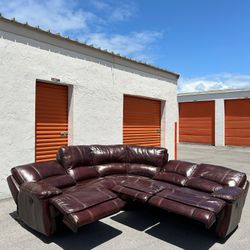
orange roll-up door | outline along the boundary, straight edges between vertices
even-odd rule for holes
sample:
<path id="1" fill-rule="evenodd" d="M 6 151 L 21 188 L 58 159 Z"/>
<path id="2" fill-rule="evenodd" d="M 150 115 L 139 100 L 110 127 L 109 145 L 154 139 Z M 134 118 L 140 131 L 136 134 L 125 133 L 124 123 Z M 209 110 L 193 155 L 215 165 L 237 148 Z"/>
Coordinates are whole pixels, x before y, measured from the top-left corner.
<path id="1" fill-rule="evenodd" d="M 123 119 L 123 143 L 126 144 L 138 145 L 147 146 L 160 146 L 161 136 L 160 132 L 161 128 L 161 101 L 131 96 L 124 96 Z"/>
<path id="2" fill-rule="evenodd" d="M 68 87 L 60 85 L 43 83 L 37 82 L 36 87 L 36 127 L 35 150 L 35 158 L 36 162 L 50 160 L 54 160 L 56 157 L 56 152 L 60 147 L 68 144 Z"/>
<path id="3" fill-rule="evenodd" d="M 225 100 L 225 144 L 228 145 L 249 146 L 250 146 L 250 100 L 248 99 L 240 99 L 236 100 Z"/>
<path id="4" fill-rule="evenodd" d="M 187 102 L 179 103 L 179 141 L 182 142 L 201 143 L 214 145 L 215 137 L 215 105 L 214 101 L 201 101 L 197 102 Z"/>

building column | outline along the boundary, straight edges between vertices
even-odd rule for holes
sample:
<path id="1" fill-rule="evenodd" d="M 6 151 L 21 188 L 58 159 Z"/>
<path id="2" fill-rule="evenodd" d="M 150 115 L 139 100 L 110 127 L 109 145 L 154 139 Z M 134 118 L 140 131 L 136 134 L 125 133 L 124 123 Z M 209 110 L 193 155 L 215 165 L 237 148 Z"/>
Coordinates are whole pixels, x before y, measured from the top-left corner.
<path id="1" fill-rule="evenodd" d="M 224 99 L 216 99 L 215 102 L 215 146 L 225 146 L 225 126 L 224 122 L 225 120 L 224 103 Z"/>

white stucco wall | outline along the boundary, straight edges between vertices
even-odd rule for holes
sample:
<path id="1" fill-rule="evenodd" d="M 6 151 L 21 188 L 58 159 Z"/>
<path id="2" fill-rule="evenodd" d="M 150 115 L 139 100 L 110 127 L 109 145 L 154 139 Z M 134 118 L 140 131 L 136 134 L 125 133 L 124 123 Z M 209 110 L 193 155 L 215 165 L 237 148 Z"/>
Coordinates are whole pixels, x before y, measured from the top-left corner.
<path id="1" fill-rule="evenodd" d="M 25 37 L 5 31 L 0 30 L 0 84 L 1 88 L 0 95 L 0 112 L 1 116 L 0 123 L 0 198 L 11 196 L 5 179 L 10 173 L 10 169 L 14 166 L 33 162 L 35 154 L 34 148 L 35 142 L 35 89 L 36 79 L 49 80 L 53 77 L 60 79 L 62 83 L 70 84 L 71 99 L 70 108 L 70 136 L 69 140 L 71 144 L 109 144 L 122 143 L 123 109 L 123 95 L 127 94 L 158 99 L 165 101 L 164 135 L 163 146 L 169 149 L 170 158 L 174 157 L 174 122 L 178 120 L 177 111 L 176 80 L 166 78 L 132 68 L 116 63 L 115 58 L 113 63 L 91 57 Z"/>

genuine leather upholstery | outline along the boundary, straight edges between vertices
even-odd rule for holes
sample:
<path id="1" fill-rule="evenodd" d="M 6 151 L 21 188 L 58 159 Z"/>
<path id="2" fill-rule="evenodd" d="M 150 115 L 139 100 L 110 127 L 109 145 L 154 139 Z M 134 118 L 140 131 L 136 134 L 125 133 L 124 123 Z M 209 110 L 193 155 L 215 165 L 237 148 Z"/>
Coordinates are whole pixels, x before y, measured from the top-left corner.
<path id="1" fill-rule="evenodd" d="M 189 162 L 180 161 L 174 160 L 172 160 L 165 164 L 161 172 L 160 172 L 154 176 L 154 179 L 159 180 L 165 181 L 176 184 L 184 186 L 189 179 L 190 175 L 191 177 L 195 171 L 197 167 L 197 164 Z"/>
<path id="2" fill-rule="evenodd" d="M 40 180 L 44 180 L 46 178 L 53 176 L 57 176 L 66 175 L 66 173 L 63 167 L 56 161 L 49 161 L 47 162 L 35 163 L 19 166 L 11 169 L 11 172 L 13 176 L 19 185 L 25 182 L 35 182 Z"/>
<path id="3" fill-rule="evenodd" d="M 220 166 L 213 165 L 209 164 L 200 164 L 194 174 L 194 177 L 197 177 L 208 180 L 213 181 L 222 185 L 229 186 L 237 186 L 241 187 L 245 184 L 246 178 L 246 174 L 230 169 Z"/>
<path id="4" fill-rule="evenodd" d="M 57 161 L 51 161 L 40 163 L 34 163 L 16 167 L 11 170 L 12 175 L 7 178 L 12 195 L 17 204 L 20 219 L 30 227 L 46 235 L 55 233 L 57 225 L 57 220 L 63 217 L 63 222 L 74 231 L 81 226 L 117 212 L 123 208 L 128 200 L 136 200 L 175 213 L 197 220 L 203 223 L 209 228 L 215 225 L 215 231 L 219 236 L 224 237 L 234 230 L 239 223 L 249 185 L 245 174 L 234 170 L 219 166 L 172 160 L 168 162 L 168 154 L 166 149 L 158 147 L 145 147 L 125 145 L 85 145 L 83 146 L 69 146 L 60 148 L 57 155 Z"/>

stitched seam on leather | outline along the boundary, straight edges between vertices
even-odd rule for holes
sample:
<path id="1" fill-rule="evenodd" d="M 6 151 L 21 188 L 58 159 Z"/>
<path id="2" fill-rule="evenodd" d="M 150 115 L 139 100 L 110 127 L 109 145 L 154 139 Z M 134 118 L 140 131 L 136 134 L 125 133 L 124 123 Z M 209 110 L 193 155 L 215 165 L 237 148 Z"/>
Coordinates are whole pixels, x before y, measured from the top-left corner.
<path id="1" fill-rule="evenodd" d="M 42 179 L 43 179 L 41 175 L 37 169 L 35 168 L 33 164 L 31 166 L 35 171 L 36 172 L 37 172 L 41 180 Z"/>
<path id="2" fill-rule="evenodd" d="M 194 207 L 191 212 L 191 216 L 193 219 L 194 216 L 194 212 L 198 209 Z"/>
<path id="3" fill-rule="evenodd" d="M 178 173 L 178 168 L 181 162 L 178 162 L 178 163 L 174 169 L 174 171 Z"/>
<path id="4" fill-rule="evenodd" d="M 76 148 L 80 154 L 81 160 L 83 165 L 83 163 L 84 159 L 83 154 L 80 148 L 77 146 Z"/>
<path id="5" fill-rule="evenodd" d="M 69 194 L 66 194 L 66 196 L 73 199 L 78 203 L 82 205 L 84 209 L 86 208 L 86 204 L 82 203 L 79 199 Z"/>
<path id="6" fill-rule="evenodd" d="M 91 218 L 91 221 L 94 221 L 95 219 L 94 213 L 89 209 L 86 209 L 86 210 L 89 214 Z"/>
<path id="7" fill-rule="evenodd" d="M 227 175 L 231 172 L 233 172 L 231 170 L 227 170 L 223 177 L 222 177 L 221 182 L 222 184 L 224 180 Z"/>

